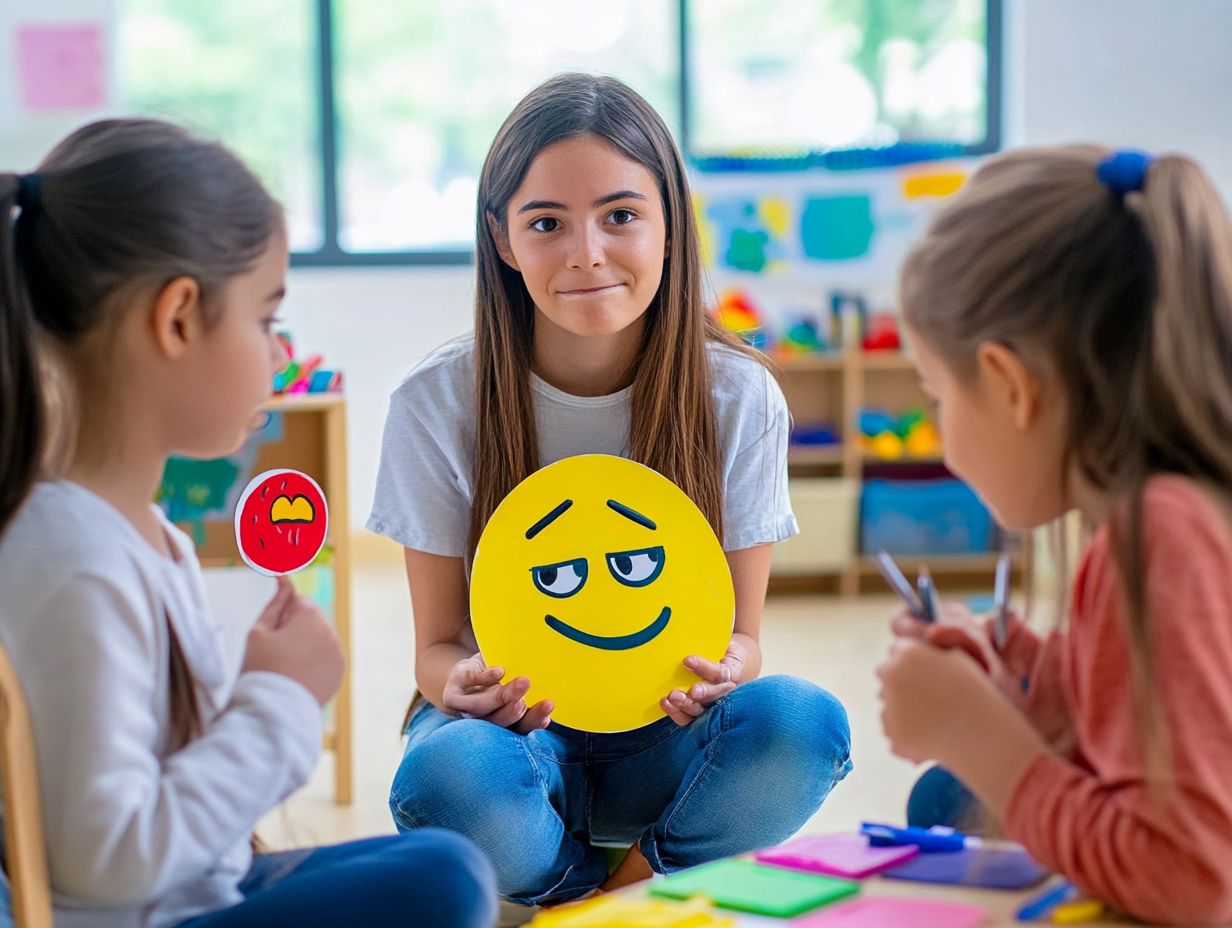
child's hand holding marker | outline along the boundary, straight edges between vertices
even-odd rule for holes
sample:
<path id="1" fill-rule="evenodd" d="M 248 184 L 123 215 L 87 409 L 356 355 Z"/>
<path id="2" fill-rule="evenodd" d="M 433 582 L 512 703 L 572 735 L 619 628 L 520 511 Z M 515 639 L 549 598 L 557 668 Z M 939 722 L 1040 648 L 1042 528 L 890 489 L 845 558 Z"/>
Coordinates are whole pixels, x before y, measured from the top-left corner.
<path id="1" fill-rule="evenodd" d="M 878 562 L 887 581 L 905 601 L 905 608 L 895 613 L 891 622 L 892 631 L 897 638 L 916 640 L 944 650 L 961 650 L 978 663 L 1002 692 L 1017 704 L 1021 702 L 1023 689 L 1020 676 L 1007 668 L 1001 656 L 1001 647 L 994 643 L 999 634 L 993 622 L 1003 622 L 1008 626 L 1008 608 L 1004 606 L 1008 591 L 1008 573 L 1002 578 L 1002 563 L 1009 565 L 1008 557 L 1003 556 L 998 565 L 997 604 L 994 608 L 994 618 L 987 623 L 977 619 L 965 605 L 954 601 L 941 601 L 926 569 L 920 571 L 920 594 L 918 594 L 887 553 L 883 551 L 878 554 Z M 931 610 L 926 611 L 922 605 L 925 594 L 930 601 Z"/>

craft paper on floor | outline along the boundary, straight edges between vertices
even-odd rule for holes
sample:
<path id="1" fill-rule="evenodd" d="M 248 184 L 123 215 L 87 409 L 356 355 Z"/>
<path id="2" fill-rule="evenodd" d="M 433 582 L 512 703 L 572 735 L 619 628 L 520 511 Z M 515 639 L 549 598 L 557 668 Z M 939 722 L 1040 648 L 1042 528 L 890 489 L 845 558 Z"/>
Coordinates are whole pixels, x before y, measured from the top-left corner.
<path id="1" fill-rule="evenodd" d="M 49 24 L 20 26 L 15 32 L 17 74 L 22 105 L 30 112 L 70 109 L 89 109 L 103 106 L 106 100 L 106 67 L 101 26 L 95 24 Z"/>
<path id="2" fill-rule="evenodd" d="M 860 890 L 856 882 L 761 865 L 747 860 L 725 859 L 674 874 L 660 881 L 651 881 L 649 892 L 653 895 L 674 898 L 702 897 L 723 908 L 778 917 L 791 917 L 855 894 Z"/>
<path id="3" fill-rule="evenodd" d="M 984 845 L 950 853 L 922 853 L 904 865 L 886 871 L 882 874 L 887 878 L 925 882 L 1005 889 L 1023 889 L 1037 884 L 1049 874 L 1023 848 L 1012 845 Z"/>
<path id="4" fill-rule="evenodd" d="M 871 897 L 844 902 L 817 913 L 790 922 L 791 928 L 973 928 L 983 923 L 986 913 L 982 907 L 969 904 L 928 900 Z"/>
<path id="5" fill-rule="evenodd" d="M 734 592 L 726 557 L 714 532 L 696 505 L 675 485 L 651 469 L 623 458 L 605 455 L 583 455 L 564 459 L 538 471 L 514 488 L 494 512 L 479 540 L 472 568 L 470 605 L 473 628 L 486 665 L 504 667 L 507 680 L 524 675 L 531 683 L 526 705 L 548 698 L 554 703 L 553 721 L 572 728 L 598 733 L 636 729 L 664 717 L 660 702 L 672 689 L 686 689 L 699 679 L 682 665 L 685 657 L 694 654 L 718 662 L 730 642 L 734 617 Z"/>
<path id="6" fill-rule="evenodd" d="M 241 496 L 235 512 L 235 530 L 238 549 L 245 562 L 257 572 L 270 576 L 277 576 L 296 572 L 311 564 L 324 544 L 328 529 L 328 507 L 323 491 L 312 477 L 295 470 L 282 469 L 265 471 L 252 479 Z"/>
<path id="7" fill-rule="evenodd" d="M 737 928 L 734 918 L 717 914 L 705 900 L 671 901 L 631 898 L 618 895 L 606 894 L 596 898 L 572 905 L 541 910 L 531 921 L 533 928 Z"/>
<path id="8" fill-rule="evenodd" d="M 758 862 L 791 869 L 857 879 L 861 879 L 905 862 L 919 853 L 919 848 L 912 845 L 893 847 L 871 847 L 866 836 L 856 834 L 808 835 L 780 846 L 757 852 L 754 857 Z"/>

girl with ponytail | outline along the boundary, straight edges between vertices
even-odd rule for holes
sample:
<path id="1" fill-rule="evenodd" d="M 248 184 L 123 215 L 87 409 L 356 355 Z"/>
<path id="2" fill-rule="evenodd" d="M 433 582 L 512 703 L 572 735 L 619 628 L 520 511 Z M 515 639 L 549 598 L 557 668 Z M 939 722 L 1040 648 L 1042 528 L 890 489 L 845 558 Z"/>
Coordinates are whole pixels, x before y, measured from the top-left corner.
<path id="1" fill-rule="evenodd" d="M 1025 531 L 1077 509 L 1091 529 L 1061 625 L 1042 638 L 1016 620 L 1003 643 L 956 611 L 950 624 L 928 628 L 901 614 L 894 621 L 899 637 L 881 668 L 883 724 L 895 752 L 914 761 L 937 760 L 973 794 L 971 799 L 1044 864 L 1120 910 L 1155 923 L 1225 923 L 1232 914 L 1232 750 L 1232 222 L 1204 171 L 1187 158 L 1077 146 L 1019 151 L 991 160 L 940 215 L 906 260 L 901 281 L 902 306 L 924 388 L 937 403 L 948 465 L 978 490 L 1005 527 Z"/>
<path id="2" fill-rule="evenodd" d="M 476 850 L 457 836 L 428 832 L 255 857 L 250 836 L 258 819 L 309 778 L 321 747 L 321 707 L 335 692 L 344 671 L 340 649 L 324 616 L 283 581 L 249 635 L 238 680 L 226 673 L 220 626 L 208 614 L 193 545 L 151 505 L 169 454 L 218 457 L 239 448 L 283 360 L 271 327 L 285 288 L 287 247 L 281 208 L 231 152 L 156 120 L 108 120 L 87 125 L 58 144 L 34 173 L 0 175 L 0 642 L 18 673 L 32 720 L 56 926 L 63 928 L 219 928 L 363 925 L 477 926 L 490 924 L 496 905 L 490 869 Z"/>

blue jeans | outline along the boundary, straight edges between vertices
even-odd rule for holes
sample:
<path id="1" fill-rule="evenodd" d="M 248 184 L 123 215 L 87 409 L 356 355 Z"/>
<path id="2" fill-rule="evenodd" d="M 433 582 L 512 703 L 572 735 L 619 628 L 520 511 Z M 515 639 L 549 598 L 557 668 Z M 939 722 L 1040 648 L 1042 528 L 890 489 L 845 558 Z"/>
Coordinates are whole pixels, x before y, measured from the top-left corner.
<path id="1" fill-rule="evenodd" d="M 475 847 L 457 835 L 435 829 L 403 835 L 391 835 L 311 850 L 258 855 L 239 888 L 245 897 L 239 904 L 182 922 L 179 928 L 335 928 L 342 925 L 361 925 L 372 928 L 489 928 L 495 921 L 497 910 L 491 867 Z"/>
<path id="2" fill-rule="evenodd" d="M 972 833 L 979 831 L 983 819 L 986 815 L 982 805 L 963 783 L 945 768 L 934 766 L 925 771 L 914 785 L 908 799 L 907 808 L 907 823 L 912 826 L 926 828 L 940 825 Z"/>
<path id="3" fill-rule="evenodd" d="M 772 675 L 741 685 L 688 726 L 680 727 L 667 718 L 625 734 L 592 734 L 555 726 L 523 736 L 481 720 L 453 718 L 424 701 L 408 722 L 406 749 L 391 789 L 390 806 L 397 828 L 407 831 L 427 826 L 454 829 L 474 841 L 494 864 L 499 894 L 513 902 L 530 905 L 582 896 L 607 877 L 607 858 L 599 844 L 637 844 L 654 870 L 664 873 L 780 842 L 798 830 L 851 768 L 849 727 L 845 710 L 833 696 L 813 684 L 791 677 Z"/>

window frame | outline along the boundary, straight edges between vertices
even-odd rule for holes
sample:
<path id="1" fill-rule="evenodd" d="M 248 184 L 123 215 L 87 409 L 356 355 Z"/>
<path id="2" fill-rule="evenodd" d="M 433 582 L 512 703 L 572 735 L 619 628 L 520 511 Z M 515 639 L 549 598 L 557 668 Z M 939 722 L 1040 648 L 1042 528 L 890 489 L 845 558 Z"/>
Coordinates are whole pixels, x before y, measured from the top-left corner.
<path id="1" fill-rule="evenodd" d="M 678 93 L 680 145 L 687 164 L 701 173 L 716 173 L 881 167 L 939 157 L 977 156 L 1000 150 L 1002 139 L 1003 65 L 1002 0 L 984 0 L 987 30 L 986 113 L 986 135 L 980 142 L 963 145 L 924 146 L 908 143 L 877 149 L 851 149 L 816 151 L 797 159 L 696 157 L 690 147 L 689 0 L 676 0 L 678 32 Z M 335 75 L 336 34 L 334 27 L 333 0 L 315 0 L 316 20 L 318 147 L 321 165 L 321 247 L 312 251 L 294 251 L 290 257 L 292 267 L 346 268 L 351 267 L 434 267 L 465 266 L 474 263 L 474 249 L 433 249 L 353 252 L 344 250 L 339 243 L 339 132 Z"/>

